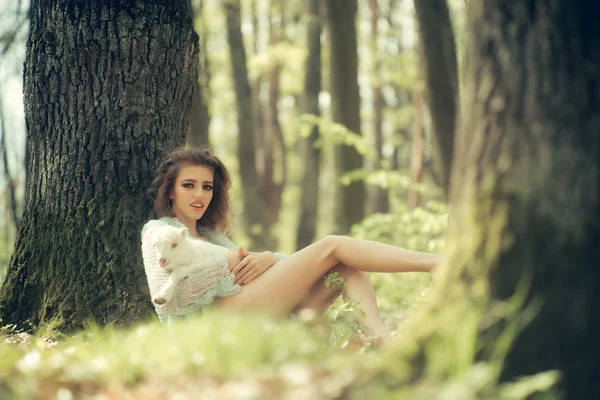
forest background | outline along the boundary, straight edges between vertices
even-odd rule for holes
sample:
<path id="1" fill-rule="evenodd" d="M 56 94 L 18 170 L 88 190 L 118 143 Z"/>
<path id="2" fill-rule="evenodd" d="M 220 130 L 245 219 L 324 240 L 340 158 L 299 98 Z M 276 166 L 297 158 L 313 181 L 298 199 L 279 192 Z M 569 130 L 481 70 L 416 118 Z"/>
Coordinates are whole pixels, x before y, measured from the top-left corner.
<path id="1" fill-rule="evenodd" d="M 0 42 L 1 178 L 0 272 L 5 281 L 0 291 L 0 316 L 8 345 L 0 346 L 0 394 L 34 396 L 50 389 L 58 397 L 103 392 L 168 391 L 184 378 L 184 391 L 201 388 L 216 396 L 338 398 L 378 394 L 411 398 L 527 398 L 534 392 L 542 398 L 579 398 L 598 392 L 595 335 L 598 312 L 599 214 L 598 75 L 599 52 L 591 45 L 600 35 L 584 0 L 548 2 L 361 0 L 203 0 L 148 3 L 125 0 L 83 9 L 77 1 L 2 3 Z M 139 227 L 151 215 L 146 186 L 165 151 L 182 142 L 209 146 L 231 167 L 236 221 L 233 240 L 255 250 L 269 249 L 290 253 L 329 233 L 348 234 L 420 250 L 445 253 L 438 286 L 431 290 L 427 277 L 417 274 L 372 276 L 387 322 L 400 340 L 386 352 L 346 352 L 360 328 L 351 322 L 357 304 L 338 302 L 328 313 L 331 324 L 322 325 L 311 317 L 284 325 L 258 318 L 237 320 L 208 314 L 168 332 L 154 322 L 123 329 L 152 317 L 139 256 Z M 171 350 L 147 353 L 151 345 Z"/>

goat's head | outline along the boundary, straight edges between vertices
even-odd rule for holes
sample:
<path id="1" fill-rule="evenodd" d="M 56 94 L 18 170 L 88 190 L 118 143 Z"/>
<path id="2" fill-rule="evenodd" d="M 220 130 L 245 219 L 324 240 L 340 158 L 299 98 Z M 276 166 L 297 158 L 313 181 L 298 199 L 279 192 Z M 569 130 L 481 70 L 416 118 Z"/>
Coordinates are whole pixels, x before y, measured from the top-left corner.
<path id="1" fill-rule="evenodd" d="M 179 266 L 189 264 L 191 261 L 190 253 L 187 248 L 187 237 L 188 229 L 168 226 L 164 226 L 157 229 L 153 235 L 151 241 L 155 248 L 157 257 L 159 261 L 159 265 L 163 268 L 171 270 Z"/>

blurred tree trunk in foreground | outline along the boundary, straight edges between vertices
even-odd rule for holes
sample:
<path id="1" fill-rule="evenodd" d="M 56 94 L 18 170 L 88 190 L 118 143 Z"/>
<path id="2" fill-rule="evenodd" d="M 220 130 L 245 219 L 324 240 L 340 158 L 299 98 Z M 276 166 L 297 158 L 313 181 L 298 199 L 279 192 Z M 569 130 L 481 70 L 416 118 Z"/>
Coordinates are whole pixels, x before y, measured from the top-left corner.
<path id="1" fill-rule="evenodd" d="M 296 248 L 301 249 L 312 243 L 316 234 L 319 203 L 320 149 L 314 146 L 319 136 L 318 123 L 311 128 L 310 136 L 303 140 L 302 157 L 304 168 L 301 190 L 300 215 Z M 304 113 L 320 116 L 319 99 L 319 94 L 321 90 L 321 43 L 322 19 L 319 9 L 319 0 L 306 0 L 308 12 L 307 35 L 308 56 L 306 62 L 306 69 L 304 85 Z"/>
<path id="2" fill-rule="evenodd" d="M 224 3 L 227 22 L 227 29 L 233 77 L 236 94 L 239 136 L 237 149 L 239 164 L 239 170 L 242 182 L 242 191 L 244 208 L 243 219 L 246 231 L 252 242 L 249 247 L 254 250 L 265 250 L 271 247 L 270 234 L 270 227 L 267 221 L 267 210 L 262 193 L 262 187 L 255 163 L 256 156 L 255 141 L 255 118 L 251 91 L 248 76 L 245 50 L 241 30 L 240 0 L 232 0 Z"/>
<path id="3" fill-rule="evenodd" d="M 332 115 L 334 122 L 341 124 L 351 131 L 357 134 L 361 134 L 360 109 L 360 97 L 358 83 L 358 71 L 357 38 L 355 24 L 357 9 L 357 0 L 327 0 L 328 31 L 330 44 L 330 84 Z M 352 225 L 359 222 L 363 219 L 365 212 L 366 190 L 363 180 L 342 186 L 338 182 L 335 199 L 335 233 L 348 233 Z M 363 157 L 353 146 L 337 145 L 335 151 L 335 157 L 336 179 L 351 171 L 363 168 Z"/>
<path id="4" fill-rule="evenodd" d="M 422 44 L 426 88 L 426 96 L 430 111 L 433 128 L 432 140 L 436 156 L 434 160 L 434 170 L 446 194 L 448 193 L 457 112 L 458 108 L 458 81 L 456 47 L 448 7 L 446 0 L 415 0 L 414 5 L 418 22 L 420 40 Z"/>
<path id="5" fill-rule="evenodd" d="M 458 157 L 454 160 L 452 180 L 453 217 L 447 243 L 447 274 L 462 278 L 443 286 L 442 299 L 450 304 L 448 293 L 453 287 L 475 302 L 505 300 L 516 294 L 515 301 L 521 296 L 527 310 L 512 318 L 502 319 L 485 329 L 482 343 L 501 343 L 501 331 L 517 323 L 516 340 L 509 349 L 504 365 L 503 380 L 551 369 L 563 371 L 562 387 L 570 400 L 600 398 L 600 383 L 598 368 L 600 315 L 600 134 L 600 25 L 585 0 L 527 0 L 511 2 L 496 1 L 470 2 L 465 92 L 464 118 L 456 142 Z M 484 286 L 477 278 L 486 275 L 490 278 Z M 480 357 L 489 359 L 494 356 L 483 350 Z"/>
<path id="6" fill-rule="evenodd" d="M 25 209 L 6 280 L 0 291 L 0 318 L 3 324 L 16 324 L 24 328 L 35 328 L 47 323 L 59 329 L 67 330 L 81 328 L 86 320 L 106 324 L 126 325 L 150 314 L 152 309 L 142 264 L 139 237 L 141 225 L 151 216 L 152 201 L 146 193 L 158 164 L 168 150 L 183 143 L 197 67 L 197 41 L 185 0 L 157 2 L 151 7 L 141 0 L 114 2 L 96 2 L 33 0 L 31 8 L 31 24 L 24 71 L 24 97 L 28 142 L 28 177 Z"/>

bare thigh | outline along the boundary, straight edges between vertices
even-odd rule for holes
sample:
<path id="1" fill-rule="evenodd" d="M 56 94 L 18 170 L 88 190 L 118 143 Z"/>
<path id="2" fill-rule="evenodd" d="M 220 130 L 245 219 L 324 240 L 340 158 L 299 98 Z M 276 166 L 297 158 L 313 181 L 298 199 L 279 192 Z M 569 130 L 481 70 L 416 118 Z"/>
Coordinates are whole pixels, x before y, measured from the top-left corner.
<path id="1" fill-rule="evenodd" d="M 333 242 L 325 238 L 293 254 L 278 262 L 260 276 L 248 284 L 241 287 L 240 293 L 220 299 L 215 303 L 220 309 L 231 310 L 249 310 L 282 313 L 290 313 L 310 293 L 312 289 L 337 263 L 333 255 Z"/>

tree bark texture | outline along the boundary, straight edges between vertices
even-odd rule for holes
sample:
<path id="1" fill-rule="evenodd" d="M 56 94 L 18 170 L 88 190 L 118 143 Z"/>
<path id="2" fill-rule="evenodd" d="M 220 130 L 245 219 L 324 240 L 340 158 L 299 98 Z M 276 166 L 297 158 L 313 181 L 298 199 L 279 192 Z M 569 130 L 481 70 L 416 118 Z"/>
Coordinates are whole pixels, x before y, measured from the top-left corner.
<path id="1" fill-rule="evenodd" d="M 426 89 L 426 96 L 429 106 L 434 134 L 432 135 L 436 158 L 434 165 L 445 192 L 448 193 L 458 106 L 458 81 L 456 47 L 448 7 L 446 0 L 415 0 L 414 5 L 418 22 L 420 40 L 424 56 L 424 62 Z"/>
<path id="2" fill-rule="evenodd" d="M 531 322 L 523 323 L 505 361 L 503 379 L 559 368 L 563 374 L 562 386 L 569 399 L 600 398 L 600 383 L 598 367 L 600 318 L 600 111 L 600 25 L 586 0 L 527 0 L 515 2 L 492 1 L 470 2 L 464 118 L 456 141 L 457 149 L 452 178 L 453 216 L 447 247 L 447 264 L 468 283 L 474 275 L 489 275 L 488 291 L 481 291 L 481 285 L 466 286 L 474 299 L 487 292 L 492 301 L 507 299 L 524 287 L 524 307 L 532 307 Z M 490 341 L 495 342 L 505 324 L 496 324 L 486 331 Z"/>
<path id="3" fill-rule="evenodd" d="M 330 84 L 332 115 L 334 121 L 341 124 L 354 133 L 361 134 L 360 110 L 360 97 L 358 83 L 358 71 L 357 40 L 355 24 L 357 9 L 357 0 L 327 0 L 328 33 L 330 40 Z M 338 185 L 335 198 L 335 230 L 339 233 L 348 233 L 352 225 L 359 222 L 363 219 L 365 211 L 366 189 L 363 181 L 356 181 L 347 186 Z M 336 177 L 340 177 L 346 173 L 363 167 L 363 157 L 354 147 L 346 146 L 336 146 L 335 157 Z"/>
<path id="4" fill-rule="evenodd" d="M 228 37 L 234 84 L 236 93 L 239 138 L 237 151 L 239 163 L 239 168 L 242 181 L 242 192 L 244 208 L 243 219 L 248 234 L 252 242 L 252 248 L 256 250 L 264 250 L 270 247 L 270 227 L 267 221 L 267 211 L 261 188 L 261 182 L 255 166 L 255 116 L 253 110 L 252 96 L 248 78 L 245 50 L 241 30 L 240 0 L 232 0 L 224 3 L 226 13 Z"/>
<path id="5" fill-rule="evenodd" d="M 152 199 L 146 194 L 155 170 L 167 151 L 183 143 L 197 67 L 197 38 L 184 1 L 69 1 L 35 0 L 31 7 L 31 24 L 24 71 L 24 98 L 28 145 L 28 178 L 24 215 L 5 283 L 0 290 L 0 317 L 3 324 L 13 323 L 25 328 L 35 328 L 49 322 L 64 330 L 81 328 L 86 321 L 126 325 L 148 315 L 152 310 L 142 263 L 139 237 L 142 224 L 151 217 Z"/>
<path id="6" fill-rule="evenodd" d="M 319 137 L 318 125 L 316 123 L 312 128 L 309 136 L 302 142 L 302 158 L 304 162 L 304 173 L 301 185 L 302 200 L 300 204 L 300 217 L 297 238 L 297 249 L 301 249 L 311 244 L 315 237 L 317 226 L 317 220 L 319 204 L 320 150 L 315 144 Z M 306 63 L 306 71 L 304 85 L 304 113 L 320 116 L 319 99 L 319 94 L 321 90 L 321 44 L 322 18 L 319 7 L 319 0 L 306 0 L 308 12 L 307 33 L 308 56 Z"/>

